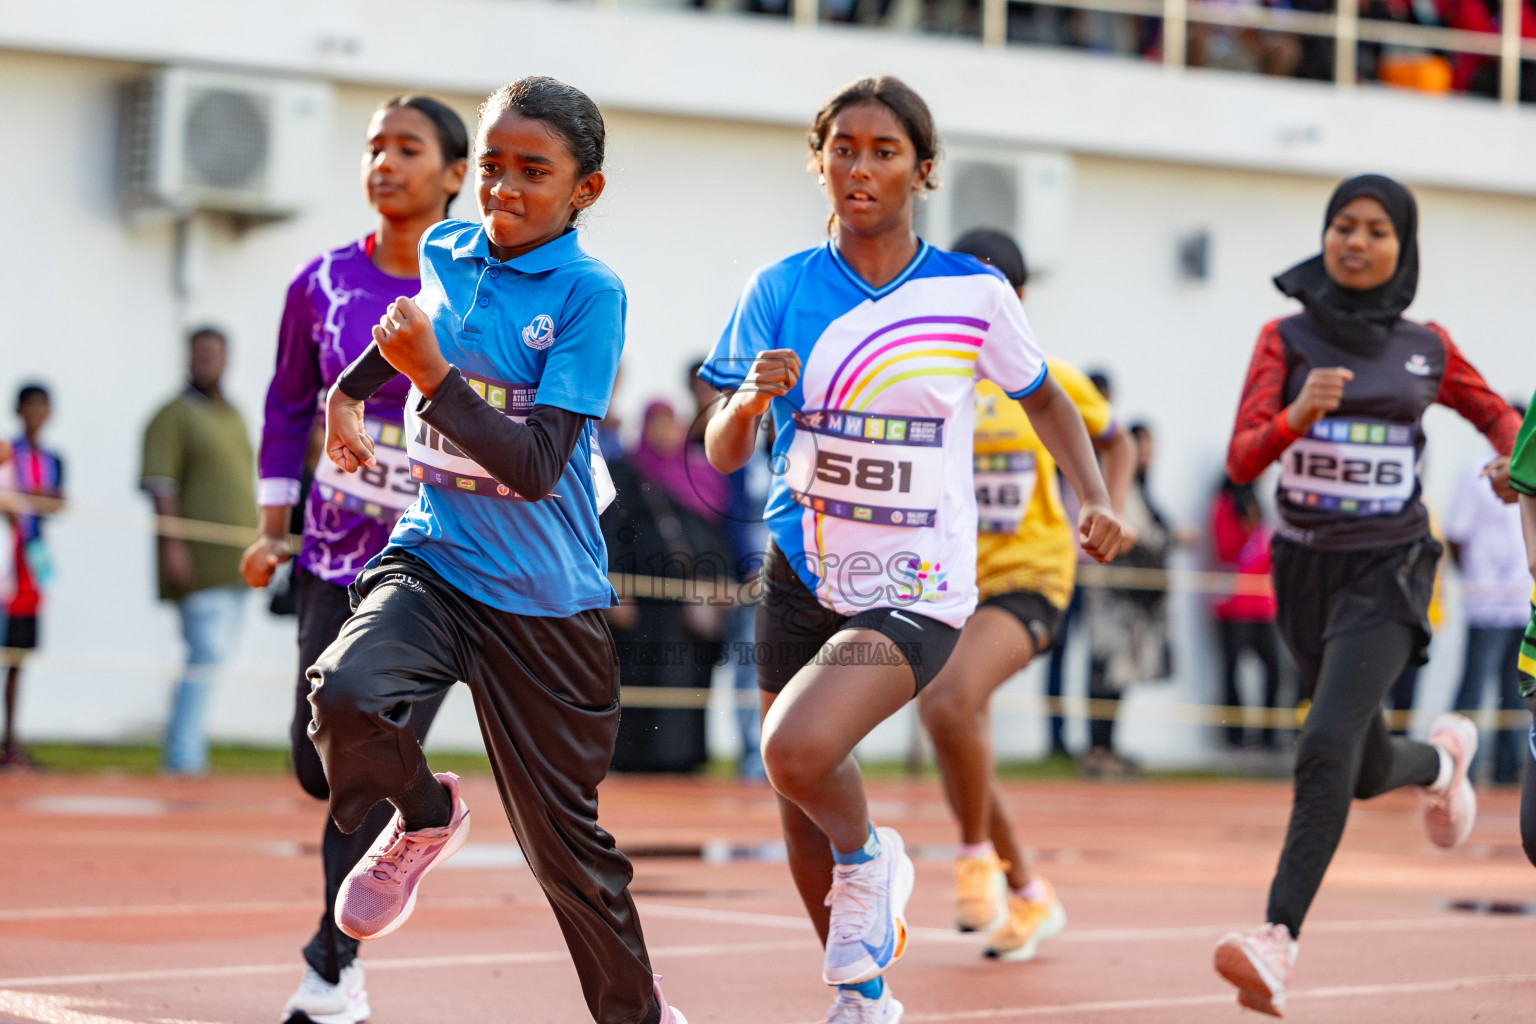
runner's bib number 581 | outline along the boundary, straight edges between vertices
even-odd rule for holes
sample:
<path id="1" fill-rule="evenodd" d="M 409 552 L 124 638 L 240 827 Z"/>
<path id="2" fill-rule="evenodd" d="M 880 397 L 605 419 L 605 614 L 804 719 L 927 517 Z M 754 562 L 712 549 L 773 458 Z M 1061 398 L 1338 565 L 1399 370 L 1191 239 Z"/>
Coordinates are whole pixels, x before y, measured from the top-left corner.
<path id="1" fill-rule="evenodd" d="M 1025 517 L 1037 485 L 1036 454 L 1030 451 L 975 454 L 973 474 L 978 517 L 978 529 L 981 533 L 1010 535 L 1017 532 Z"/>
<path id="2" fill-rule="evenodd" d="M 943 485 L 943 419 L 868 415 L 835 409 L 793 413 L 796 431 L 786 456 L 785 479 L 795 500 L 819 513 L 873 524 L 911 528 L 934 526 Z"/>
<path id="3" fill-rule="evenodd" d="M 376 466 L 363 466 L 355 473 L 346 473 L 328 458 L 322 458 L 315 471 L 315 485 L 323 500 L 383 522 L 392 522 L 414 503 L 419 492 L 419 482 L 414 478 L 405 447 L 405 435 L 401 424 L 366 417 L 365 429 L 374 446 Z"/>
<path id="4" fill-rule="evenodd" d="M 498 481 L 443 434 L 420 419 L 414 412 L 422 397 L 413 387 L 406 403 L 406 432 L 410 471 L 413 478 L 421 483 L 480 496 L 518 501 L 524 500 L 504 484 Z M 503 382 L 465 373 L 464 378 L 473 390 L 490 405 L 521 424 L 532 409 L 538 384 Z M 616 492 L 605 462 L 598 449 L 594 433 L 589 442 L 589 456 L 598 513 L 602 512 L 614 499 Z"/>
<path id="5" fill-rule="evenodd" d="M 1323 418 L 1306 435 L 1292 443 L 1281 456 L 1280 491 L 1290 504 L 1360 516 L 1391 514 L 1401 511 L 1416 488 L 1416 456 L 1411 427 L 1403 424 Z"/>

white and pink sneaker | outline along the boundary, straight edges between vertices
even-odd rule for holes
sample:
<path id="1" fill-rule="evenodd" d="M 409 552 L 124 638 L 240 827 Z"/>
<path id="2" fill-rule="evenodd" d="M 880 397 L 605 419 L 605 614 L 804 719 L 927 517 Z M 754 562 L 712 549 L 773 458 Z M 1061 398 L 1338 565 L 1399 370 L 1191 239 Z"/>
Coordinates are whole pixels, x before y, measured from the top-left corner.
<path id="1" fill-rule="evenodd" d="M 1476 793 L 1469 777 L 1470 767 L 1478 747 L 1478 731 L 1473 722 L 1464 715 L 1449 713 L 1436 717 L 1427 741 L 1449 758 L 1450 772 L 1443 769 L 1435 785 L 1420 790 L 1420 799 L 1426 833 L 1435 845 L 1445 848 L 1458 846 L 1466 840 L 1475 822 L 1477 810 Z"/>
<path id="2" fill-rule="evenodd" d="M 668 1004 L 662 992 L 661 985 L 662 978 L 658 975 L 653 975 L 654 981 L 654 992 L 657 1003 L 661 1010 L 660 1024 L 689 1024 L 681 1012 Z"/>
<path id="3" fill-rule="evenodd" d="M 1248 1008 L 1277 1017 L 1283 1017 L 1290 975 L 1297 955 L 1297 943 L 1292 939 L 1288 928 L 1281 924 L 1268 924 L 1247 933 L 1230 933 L 1219 942 L 1215 954 L 1215 968 L 1221 976 L 1238 988 L 1239 1003 Z"/>
<path id="4" fill-rule="evenodd" d="M 358 940 L 376 939 L 391 934 L 407 921 L 414 909 L 419 882 L 427 872 L 453 855 L 466 841 L 470 826 L 470 811 L 460 796 L 458 777 L 452 773 L 439 773 L 434 776 L 447 788 L 454 810 L 448 826 L 406 832 L 399 811 L 339 887 L 334 916 L 340 931 Z"/>

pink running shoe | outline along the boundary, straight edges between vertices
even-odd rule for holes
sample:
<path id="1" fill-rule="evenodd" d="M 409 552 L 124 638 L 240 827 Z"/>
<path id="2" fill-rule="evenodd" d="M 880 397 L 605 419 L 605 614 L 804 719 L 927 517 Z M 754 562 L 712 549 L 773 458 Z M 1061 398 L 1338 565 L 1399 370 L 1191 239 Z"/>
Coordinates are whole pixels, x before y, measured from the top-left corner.
<path id="1" fill-rule="evenodd" d="M 1219 974 L 1239 989 L 1239 1003 L 1245 1007 L 1277 1017 L 1283 1017 L 1290 974 L 1296 958 L 1297 944 L 1291 938 L 1288 928 L 1280 924 L 1268 924 L 1244 934 L 1232 932 L 1219 942 L 1215 955 L 1215 968 Z"/>
<path id="2" fill-rule="evenodd" d="M 653 975 L 654 981 L 654 992 L 657 1003 L 661 1010 L 660 1024 L 689 1024 L 681 1012 L 668 1004 L 662 992 L 661 985 L 662 977 L 658 975 Z"/>
<path id="3" fill-rule="evenodd" d="M 361 941 L 387 936 L 406 922 L 413 912 L 420 880 L 429 870 L 451 857 L 466 841 L 471 821 L 468 807 L 460 797 L 458 776 L 452 773 L 438 773 L 434 776 L 448 789 L 454 810 L 450 823 L 444 827 L 406 831 L 398 810 L 382 833 L 339 887 L 334 915 L 337 926 L 346 934 Z"/>
<path id="4" fill-rule="evenodd" d="M 1477 810 L 1476 794 L 1469 777 L 1470 767 L 1478 746 L 1478 730 L 1467 716 L 1449 713 L 1436 717 L 1427 742 L 1443 751 L 1452 759 L 1451 778 L 1440 788 L 1423 788 L 1419 794 L 1426 832 L 1433 843 L 1444 848 L 1453 848 L 1465 841 L 1475 822 Z"/>

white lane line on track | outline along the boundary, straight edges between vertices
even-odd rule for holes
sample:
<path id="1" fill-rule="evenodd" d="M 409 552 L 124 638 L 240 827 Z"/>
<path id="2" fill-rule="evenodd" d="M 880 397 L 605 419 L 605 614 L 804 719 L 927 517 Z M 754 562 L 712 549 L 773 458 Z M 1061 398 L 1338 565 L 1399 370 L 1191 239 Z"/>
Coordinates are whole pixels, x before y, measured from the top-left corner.
<path id="1" fill-rule="evenodd" d="M 1346 934 L 1435 930 L 1471 930 L 1517 928 L 1536 928 L 1536 919 L 1513 916 L 1453 915 L 1402 919 L 1373 919 L 1313 922 L 1308 925 L 1308 933 Z M 1228 932 L 1251 927 L 1251 923 L 1240 925 L 1203 925 L 1137 928 L 1067 930 L 1051 941 L 1055 943 L 1102 943 L 1195 940 L 1215 941 Z M 639 903 L 638 907 L 646 916 L 711 923 L 747 925 L 804 931 L 810 926 L 804 917 L 661 904 Z M 981 936 L 962 934 L 948 929 L 928 927 L 910 927 L 912 937 L 927 941 L 975 945 L 981 941 Z"/>
<path id="2" fill-rule="evenodd" d="M 1235 1004 L 1235 994 L 1229 991 L 1218 994 L 1120 1000 L 1104 1000 L 1076 1003 L 994 1008 L 983 1010 L 904 1015 L 903 1021 L 909 1024 L 952 1024 L 956 1022 L 999 1021 L 1044 1017 L 1055 1018 L 1081 1014 L 1126 1013 L 1179 1008 Z M 1290 1001 L 1358 998 L 1372 996 L 1414 995 L 1461 990 L 1465 988 L 1536 984 L 1536 974 L 1477 976 L 1429 981 L 1329 987 L 1299 990 L 1290 994 Z"/>
<path id="3" fill-rule="evenodd" d="M 189 917 L 298 912 L 313 912 L 314 899 L 296 900 L 0 909 L 0 922 L 57 921 L 148 917 Z M 1513 915 L 1450 914 L 1435 917 L 1310 922 L 1308 934 L 1348 934 L 1421 930 L 1473 930 L 1536 927 L 1536 918 Z M 1052 941 L 1065 944 L 1217 939 L 1226 932 L 1251 927 L 1250 923 L 1225 925 L 1220 924 L 1131 928 L 1070 929 Z M 654 917 L 711 923 L 734 924 L 803 931 L 808 927 L 807 919 L 797 916 L 640 902 L 641 910 Z M 540 906 L 508 896 L 434 897 L 429 906 L 438 909 L 536 909 Z M 913 927 L 911 934 L 926 941 L 972 943 L 978 939 L 943 928 Z"/>
<path id="4" fill-rule="evenodd" d="M 25 1016 L 43 1024 L 135 1024 L 124 1019 L 86 1011 L 77 1007 L 109 1007 L 113 1005 L 100 1000 L 66 996 L 56 996 L 0 990 L 0 1012 Z M 181 1019 L 153 1018 L 151 1024 L 206 1024 L 204 1022 Z"/>
<path id="5" fill-rule="evenodd" d="M 0 978 L 0 989 L 13 989 L 222 978 L 298 973 L 296 962 L 157 969 L 79 974 Z M 510 966 L 565 962 L 569 960 L 569 953 L 562 947 L 555 950 L 394 958 L 369 958 L 367 964 L 368 972 L 491 966 Z M 804 940 L 784 940 L 730 945 L 716 943 L 655 947 L 650 952 L 654 957 L 684 959 L 779 952 L 805 948 Z"/>

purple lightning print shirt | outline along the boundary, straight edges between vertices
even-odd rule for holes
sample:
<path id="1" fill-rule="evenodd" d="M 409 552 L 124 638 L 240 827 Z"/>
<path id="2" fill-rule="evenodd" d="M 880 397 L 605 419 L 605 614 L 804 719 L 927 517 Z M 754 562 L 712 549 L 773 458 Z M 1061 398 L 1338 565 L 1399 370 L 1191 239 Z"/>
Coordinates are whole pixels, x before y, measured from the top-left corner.
<path id="1" fill-rule="evenodd" d="M 299 271 L 289 286 L 279 333 L 276 369 L 267 395 L 259 459 L 259 505 L 298 505 L 309 434 L 317 416 L 323 416 L 323 397 L 337 378 L 372 342 L 371 332 L 392 300 L 418 293 L 418 278 L 395 278 L 379 270 L 371 261 L 372 236 L 321 254 Z M 325 500 L 319 487 L 312 486 L 306 500 L 302 546 L 296 562 L 298 567 L 335 585 L 348 586 L 367 562 L 385 547 L 395 522 L 393 515 L 371 516 Z M 366 416 L 387 423 L 400 424 L 409 383 L 403 374 L 386 385 L 366 404 Z"/>

